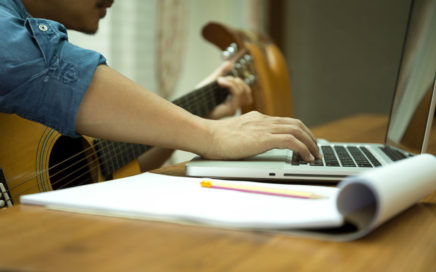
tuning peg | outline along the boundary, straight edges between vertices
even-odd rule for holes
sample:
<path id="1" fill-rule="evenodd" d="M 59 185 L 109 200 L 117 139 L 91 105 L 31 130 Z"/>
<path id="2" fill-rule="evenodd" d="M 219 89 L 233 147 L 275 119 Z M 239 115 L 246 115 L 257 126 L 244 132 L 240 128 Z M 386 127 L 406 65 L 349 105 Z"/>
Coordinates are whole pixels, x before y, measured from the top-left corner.
<path id="1" fill-rule="evenodd" d="M 256 76 L 252 74 L 251 74 L 246 78 L 245 79 L 245 83 L 248 85 L 250 85 L 254 83 L 256 79 Z"/>
<path id="2" fill-rule="evenodd" d="M 245 54 L 243 58 L 247 63 L 251 63 L 252 61 L 252 56 L 248 54 Z"/>
<path id="3" fill-rule="evenodd" d="M 238 49 L 238 47 L 236 43 L 231 43 L 229 47 L 224 51 L 222 53 L 222 57 L 224 60 L 228 60 L 232 58 L 234 56 Z"/>

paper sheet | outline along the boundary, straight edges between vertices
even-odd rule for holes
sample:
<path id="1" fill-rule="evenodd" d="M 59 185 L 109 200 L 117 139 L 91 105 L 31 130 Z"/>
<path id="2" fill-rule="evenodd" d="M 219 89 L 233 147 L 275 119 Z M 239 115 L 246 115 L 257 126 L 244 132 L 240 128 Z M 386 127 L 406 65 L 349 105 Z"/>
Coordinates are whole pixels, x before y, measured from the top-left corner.
<path id="1" fill-rule="evenodd" d="M 423 154 L 406 159 L 384 167 L 365 172 L 357 176 L 347 178 L 339 184 L 340 192 L 338 196 L 337 203 L 338 209 L 344 217 L 354 221 L 359 227 L 359 231 L 349 238 L 357 238 L 361 237 L 426 196 L 436 190 L 436 157 L 429 154 Z"/>
<path id="2" fill-rule="evenodd" d="M 100 214 L 168 221 L 183 221 L 237 228 L 261 229 L 266 228 L 297 228 L 302 227 L 309 228 L 341 225 L 343 221 L 335 206 L 335 201 L 338 190 L 334 188 L 315 186 L 268 184 L 261 184 L 254 182 L 230 181 L 222 181 L 227 183 L 236 184 L 262 186 L 270 188 L 282 188 L 313 192 L 327 197 L 322 199 L 301 199 L 205 188 L 200 186 L 201 178 L 177 177 L 145 173 L 131 177 L 101 183 L 30 195 L 22 196 L 21 203 L 26 204 L 52 206 L 63 209 L 82 211 Z"/>

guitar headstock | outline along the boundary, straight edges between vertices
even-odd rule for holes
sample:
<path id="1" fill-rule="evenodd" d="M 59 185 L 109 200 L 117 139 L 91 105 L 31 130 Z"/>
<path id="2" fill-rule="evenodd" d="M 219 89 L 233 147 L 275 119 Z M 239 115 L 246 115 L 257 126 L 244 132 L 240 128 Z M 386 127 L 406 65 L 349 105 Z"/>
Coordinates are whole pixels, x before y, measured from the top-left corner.
<path id="1" fill-rule="evenodd" d="M 255 71 L 252 57 L 247 50 L 243 49 L 244 50 L 238 50 L 238 46 L 237 43 L 232 43 L 223 51 L 222 51 L 221 55 L 224 60 L 233 62 L 233 68 L 230 75 L 243 79 L 248 85 L 252 85 L 256 80 Z"/>
<path id="2" fill-rule="evenodd" d="M 257 32 L 233 28 L 223 24 L 215 22 L 209 22 L 203 27 L 202 32 L 203 37 L 208 41 L 221 49 L 224 58 L 234 62 L 234 70 L 232 74 L 245 80 L 250 86 L 252 90 L 253 100 L 252 105 L 243 107 L 242 112 L 246 112 L 254 110 L 270 115 L 279 116 L 293 116 L 292 96 L 291 92 L 289 76 L 286 61 L 280 50 L 272 41 L 268 36 Z"/>
<path id="3" fill-rule="evenodd" d="M 243 79 L 248 85 L 252 85 L 256 80 L 256 76 L 253 62 L 253 58 L 245 46 L 244 42 L 240 35 L 231 28 L 219 23 L 211 22 L 203 26 L 202 33 L 203 37 L 207 40 L 221 49 L 222 51 L 221 55 L 224 60 L 233 62 L 234 67 L 230 74 L 236 77 Z"/>

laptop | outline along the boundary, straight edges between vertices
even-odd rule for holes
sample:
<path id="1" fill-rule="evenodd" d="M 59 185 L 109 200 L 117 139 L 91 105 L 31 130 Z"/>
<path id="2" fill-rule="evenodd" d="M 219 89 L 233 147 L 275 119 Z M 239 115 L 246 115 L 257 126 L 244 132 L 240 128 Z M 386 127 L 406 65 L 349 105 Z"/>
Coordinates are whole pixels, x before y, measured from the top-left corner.
<path id="1" fill-rule="evenodd" d="M 436 92 L 436 1 L 430 0 L 417 0 L 412 2 L 396 85 L 390 113 L 388 127 L 384 144 L 362 143 L 342 143 L 319 140 L 318 144 L 324 158 L 309 164 L 301 159 L 298 154 L 290 150 L 282 149 L 274 149 L 258 155 L 237 161 L 208 160 L 197 157 L 186 164 L 186 172 L 188 176 L 236 179 L 272 180 L 325 181 L 337 182 L 347 176 L 359 173 L 375 167 L 380 167 L 411 156 L 425 152 L 427 146 L 435 110 Z"/>

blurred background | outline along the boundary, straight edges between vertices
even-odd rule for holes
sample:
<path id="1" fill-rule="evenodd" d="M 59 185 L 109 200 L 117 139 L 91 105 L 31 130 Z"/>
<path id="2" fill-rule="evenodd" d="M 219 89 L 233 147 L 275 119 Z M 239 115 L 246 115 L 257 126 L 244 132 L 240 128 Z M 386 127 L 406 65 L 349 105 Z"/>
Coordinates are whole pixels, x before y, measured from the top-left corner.
<path id="1" fill-rule="evenodd" d="M 388 114 L 395 85 L 411 0 L 328 0 L 222 0 L 218 1 L 206 0 L 117 0 L 101 23 L 98 34 L 90 36 L 75 32 L 69 32 L 70 42 L 101 52 L 108 60 L 108 64 L 151 91 L 171 100 L 191 91 L 222 62 L 219 49 L 202 38 L 200 29 L 209 21 L 221 22 L 233 27 L 254 31 L 269 36 L 281 50 L 285 57 L 290 76 L 295 118 L 299 118 L 309 126 L 313 126 L 359 113 Z M 177 151 L 169 163 L 175 163 L 189 159 L 194 155 Z"/>

